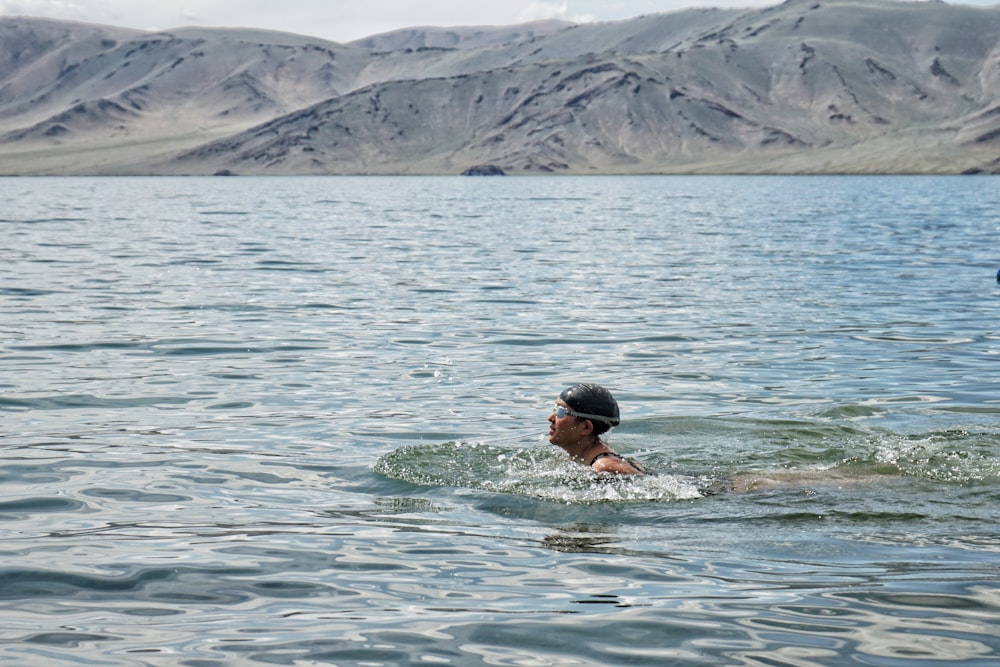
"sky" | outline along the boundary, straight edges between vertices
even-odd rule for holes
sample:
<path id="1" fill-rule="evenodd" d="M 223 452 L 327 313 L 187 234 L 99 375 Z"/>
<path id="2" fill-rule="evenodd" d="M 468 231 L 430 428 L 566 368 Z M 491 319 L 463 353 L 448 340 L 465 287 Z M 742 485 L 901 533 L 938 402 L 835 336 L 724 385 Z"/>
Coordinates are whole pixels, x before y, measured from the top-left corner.
<path id="1" fill-rule="evenodd" d="M 500 2 L 481 2 L 474 0 L 260 0 L 173 0 L 169 2 L 144 2 L 140 0 L 0 0 L 0 16 L 35 16 L 150 30 L 163 30 L 185 26 L 261 28 L 291 32 L 340 42 L 344 42 L 404 27 L 506 25 L 553 18 L 576 22 L 607 21 L 694 7 L 760 7 L 780 4 L 781 0 L 504 0 Z M 991 6 L 998 4 L 1000 0 L 955 0 L 952 4 Z"/>

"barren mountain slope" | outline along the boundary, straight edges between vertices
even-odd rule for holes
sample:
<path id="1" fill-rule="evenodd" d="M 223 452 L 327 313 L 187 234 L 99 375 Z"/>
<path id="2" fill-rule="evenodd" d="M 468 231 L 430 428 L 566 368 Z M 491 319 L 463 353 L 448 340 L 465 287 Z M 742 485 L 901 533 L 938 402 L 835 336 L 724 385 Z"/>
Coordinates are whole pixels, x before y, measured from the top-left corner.
<path id="1" fill-rule="evenodd" d="M 667 172 L 690 171 L 785 172 L 952 172 L 991 167 L 997 152 L 997 46 L 1000 12 L 931 4 L 838 1 L 792 2 L 758 12 L 686 12 L 599 26 L 582 26 L 525 44 L 520 59 L 508 48 L 488 54 L 505 66 L 476 73 L 378 83 L 186 155 L 170 168 L 226 170 L 241 173 L 398 173 L 455 172 L 476 164 L 495 164 L 510 172 Z M 467 66 L 469 54 L 432 57 L 426 68 L 434 73 Z M 605 51 L 583 54 L 583 44 L 606 46 Z M 669 33 L 671 20 L 678 18 L 679 32 Z"/>
<path id="2" fill-rule="evenodd" d="M 168 153 L 244 129 L 348 90 L 369 56 L 365 50 L 281 33 L 196 29 L 149 33 L 35 19 L 0 19 L 0 165 L 9 172 L 8 163 L 31 165 L 55 164 L 58 172 L 115 171 L 118 165 L 144 156 Z"/>
<path id="3" fill-rule="evenodd" d="M 479 29 L 399 32 L 380 37 L 383 47 L 423 40 L 424 46 L 375 51 L 280 33 L 192 29 L 153 34 L 22 20 L 18 56 L 2 41 L 0 64 L 0 173 L 169 173 L 173 174 L 456 173 L 474 165 L 492 164 L 512 173 L 761 172 L 947 173 L 1000 170 L 1000 9 L 886 0 L 791 0 L 763 10 L 692 10 L 532 33 L 524 42 L 508 43 L 519 28 L 498 28 L 492 36 Z M 17 33 L 19 26 L 0 20 L 0 35 Z M 61 39 L 39 33 L 62 27 Z"/>
<path id="4" fill-rule="evenodd" d="M 391 31 L 353 41 L 351 45 L 375 51 L 400 51 L 430 48 L 467 49 L 489 48 L 511 44 L 518 44 L 534 38 L 558 32 L 575 24 L 557 20 L 544 20 L 512 26 L 490 26 L 445 28 L 435 27 L 417 27 Z"/>

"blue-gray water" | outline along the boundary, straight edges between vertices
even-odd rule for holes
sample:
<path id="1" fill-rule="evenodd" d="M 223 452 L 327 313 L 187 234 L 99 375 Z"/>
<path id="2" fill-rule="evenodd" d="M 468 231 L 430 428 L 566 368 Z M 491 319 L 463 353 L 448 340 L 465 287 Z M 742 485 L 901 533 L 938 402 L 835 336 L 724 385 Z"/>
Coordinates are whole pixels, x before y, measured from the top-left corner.
<path id="1" fill-rule="evenodd" d="M 597 177 L 578 178 L 0 179 L 0 446 L 0 663 L 6 665 L 554 665 L 995 665 L 1000 651 L 1000 330 L 1000 181 L 990 177 Z M 660 475 L 642 480 L 602 480 L 546 443 L 547 417 L 557 392 L 577 381 L 601 382 L 617 393 L 625 421 L 608 439 Z M 701 495 L 709 480 L 727 480 L 751 489 Z"/>

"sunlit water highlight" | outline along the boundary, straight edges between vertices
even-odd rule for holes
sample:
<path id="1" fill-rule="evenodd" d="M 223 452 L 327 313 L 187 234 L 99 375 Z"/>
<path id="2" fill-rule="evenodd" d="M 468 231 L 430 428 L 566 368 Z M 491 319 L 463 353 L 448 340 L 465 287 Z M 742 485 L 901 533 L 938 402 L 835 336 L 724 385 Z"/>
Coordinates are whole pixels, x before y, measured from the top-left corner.
<path id="1" fill-rule="evenodd" d="M 0 230 L 0 404 L 4 459 L 0 479 L 0 663 L 13 665 L 721 665 L 994 665 L 1000 652 L 998 331 L 1000 184 L 995 178 L 632 178 L 3 179 Z M 545 440 L 546 418 L 558 390 L 583 379 L 611 386 L 623 407 L 624 423 L 609 436 L 613 446 L 659 473 L 642 479 L 606 479 L 568 461 Z"/>

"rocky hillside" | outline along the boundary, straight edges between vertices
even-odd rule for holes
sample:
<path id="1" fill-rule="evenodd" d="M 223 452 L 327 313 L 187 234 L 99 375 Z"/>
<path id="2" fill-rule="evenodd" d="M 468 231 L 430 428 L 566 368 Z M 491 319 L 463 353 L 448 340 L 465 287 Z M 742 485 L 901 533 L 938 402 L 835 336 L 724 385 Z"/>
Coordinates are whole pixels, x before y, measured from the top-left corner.
<path id="1" fill-rule="evenodd" d="M 0 174 L 215 174 L 459 173 L 473 166 L 496 166 L 508 173 L 947 173 L 1000 172 L 1000 9 L 889 0 L 790 0 L 761 10 L 690 10 L 617 22 L 577 25 L 546 23 L 502 28 L 410 29 L 344 45 L 287 33 L 189 28 L 156 33 L 34 19 L 0 19 Z"/>

